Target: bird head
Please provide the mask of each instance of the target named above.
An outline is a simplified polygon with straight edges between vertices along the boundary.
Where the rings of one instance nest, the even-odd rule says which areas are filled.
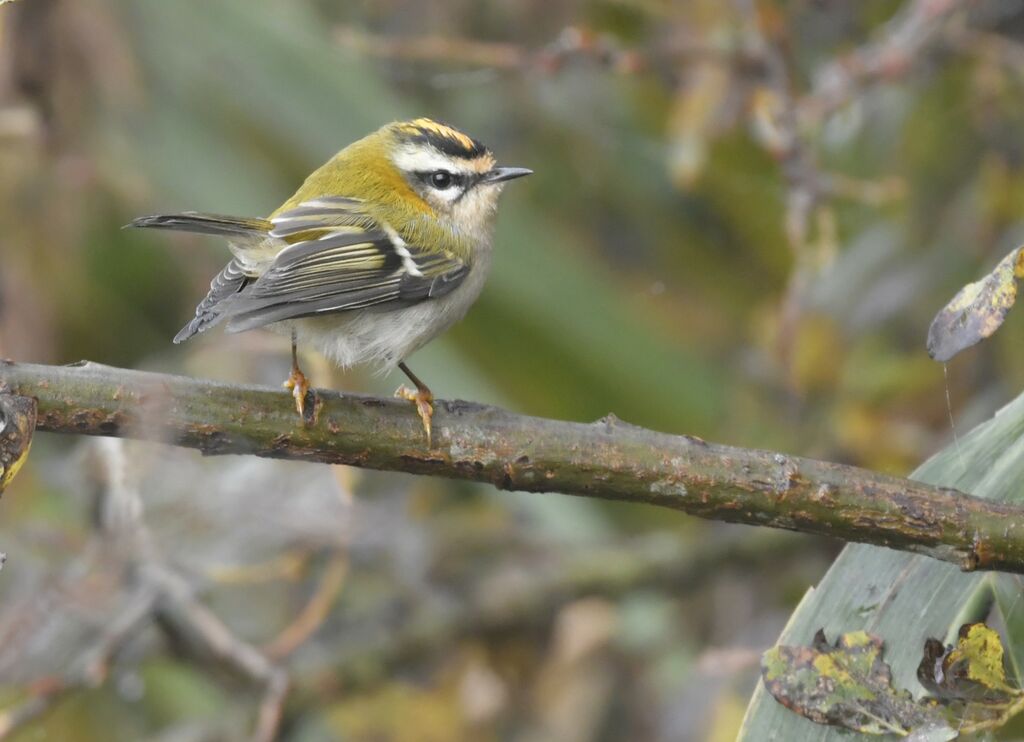
[[[382,128],[390,161],[416,196],[432,210],[438,217],[464,233],[473,234],[484,230],[489,223],[504,184],[510,180],[531,174],[532,170],[515,167],[498,167],[491,151],[479,141],[450,126],[425,118],[393,123]]]

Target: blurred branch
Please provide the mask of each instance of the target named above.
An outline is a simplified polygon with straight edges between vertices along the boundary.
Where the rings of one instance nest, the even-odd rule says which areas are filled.
[[[254,646],[238,637],[208,608],[195,597],[192,587],[179,575],[162,564],[149,563],[144,566],[142,577],[143,582],[157,587],[160,598],[156,605],[153,618],[170,636],[189,649],[190,654],[231,670],[247,680],[264,687],[255,727],[251,738],[253,742],[271,742],[276,738],[289,685],[289,676],[283,668],[277,666]]]
[[[281,659],[291,654],[315,632],[326,619],[345,582],[349,567],[349,560],[347,554],[339,552],[332,555],[325,569],[322,577],[314,593],[296,619],[268,644],[262,648],[265,655],[274,659]]]
[[[798,93],[778,33],[750,0],[744,0],[745,18],[754,19],[747,27],[755,58],[761,59],[763,83],[751,98],[750,115],[754,131],[762,146],[778,160],[786,189],[784,230],[796,260],[781,306],[777,347],[784,366],[790,369],[793,344],[805,294],[821,264],[836,250],[838,241],[830,198],[851,198],[871,205],[903,196],[904,186],[895,180],[879,183],[859,182],[838,174],[823,174],[818,165],[813,135],[828,117],[855,101],[873,83],[903,77],[929,47],[943,43],[952,18],[973,0],[909,0],[865,44],[823,66],[809,91]],[[814,225],[817,239],[812,243],[809,239]]]
[[[340,45],[361,55],[407,61],[439,61],[463,63],[502,69],[517,69],[525,65],[529,55],[526,49],[520,45],[509,43],[477,41],[452,37],[432,36],[396,37],[392,35],[376,34],[351,26],[342,26],[335,30],[334,37]]]
[[[788,529],[916,552],[959,565],[963,570],[996,569],[1024,573],[1024,533],[1005,525],[1024,518],[1024,509],[854,467],[768,452],[711,444],[697,438],[663,434],[624,423],[611,415],[590,425],[522,416],[492,407],[457,401],[436,402],[435,446],[427,450],[418,418],[410,406],[402,401],[317,390],[309,421],[297,421],[288,395],[274,390],[113,368],[89,363],[65,367],[0,363],[0,384],[11,393],[38,399],[38,429],[52,432],[137,438],[197,449],[208,455],[239,454],[341,464],[486,482],[501,489],[561,493],[662,506],[706,518]]]
[[[860,47],[833,60],[817,75],[813,90],[800,100],[800,116],[808,120],[819,121],[846,105],[867,87],[876,82],[895,80],[905,75],[930,46],[942,43],[949,21],[957,12],[973,4],[975,0],[909,0],[879,31],[872,40]]]
[[[572,58],[585,58],[618,72],[626,74],[703,59],[711,59],[739,65],[749,62],[743,50],[727,40],[706,40],[684,35],[646,48],[628,46],[609,34],[600,34],[582,26],[567,26],[551,42],[538,48],[530,48],[513,43],[482,41],[448,36],[397,36],[373,33],[353,26],[341,26],[335,32],[335,40],[343,47],[364,56],[407,62],[429,62],[445,64],[463,64],[492,70],[513,71],[536,71],[548,74],[558,73]]]
[[[969,54],[988,59],[1005,67],[1018,75],[1024,67],[1024,46],[1019,42],[997,32],[972,29],[961,26],[952,26],[947,31],[946,38],[948,45],[957,52]]]
[[[41,716],[75,690],[98,687],[105,681],[113,658],[122,647],[148,625],[148,620],[156,600],[156,593],[150,590],[140,590],[110,625],[106,626],[96,641],[85,648],[71,664],[64,676],[51,678],[44,678],[32,684],[29,693],[29,698],[19,704],[0,712],[0,739],[5,739],[24,725]]]
[[[158,627],[188,659],[218,666],[261,688],[263,693],[252,737],[253,742],[271,742],[276,738],[289,685],[289,674],[259,649],[235,635],[211,610],[200,602],[191,583],[161,557],[143,520],[143,503],[134,483],[126,473],[130,462],[122,441],[105,437],[95,449],[96,467],[84,476],[96,479],[98,500],[91,538],[82,552],[95,558],[101,554],[112,573],[119,574],[126,597],[108,622],[97,626],[95,639],[90,640],[62,676],[40,678],[31,683],[27,699],[0,712],[0,740],[45,714],[76,691],[102,686],[121,650],[149,627]],[[67,571],[78,582],[88,571],[89,557],[70,563]],[[10,402],[27,399],[2,393],[4,385],[0,382],[0,411]],[[303,640],[318,627],[313,624],[297,640]]]

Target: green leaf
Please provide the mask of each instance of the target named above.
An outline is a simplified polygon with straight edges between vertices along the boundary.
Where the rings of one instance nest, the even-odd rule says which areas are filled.
[[[989,577],[989,582],[998,612],[1002,619],[1005,627],[1005,635],[1011,637],[1024,637],[1024,576],[1014,574],[992,573]],[[1019,641],[1008,645],[1006,656],[1014,685],[1019,688],[1024,687],[1024,641]]]
[[[961,624],[983,619],[993,606],[1003,612],[993,592],[993,580],[999,581],[1004,576],[960,572],[954,566],[926,558],[863,545],[847,545],[818,586],[807,593],[782,633],[779,644],[799,644],[821,626],[830,636],[863,629],[884,639],[895,686],[919,695],[923,691],[916,677],[923,636],[953,637]],[[962,439],[959,447],[951,446],[922,465],[913,475],[916,480],[953,487],[999,501],[1024,503],[1024,492],[1019,485],[1024,466],[1024,396],[1020,397]],[[768,740],[852,740],[857,735],[817,725],[779,706],[759,684],[750,703],[739,739],[753,742]],[[1024,633],[1008,635],[1006,649],[1011,658],[1023,656]],[[1008,608],[1020,602],[1009,599]]]

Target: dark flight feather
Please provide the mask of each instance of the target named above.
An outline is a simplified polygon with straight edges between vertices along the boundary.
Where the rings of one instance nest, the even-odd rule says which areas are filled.
[[[285,245],[259,277],[247,275],[238,259],[232,259],[211,283],[209,293],[197,307],[195,317],[174,337],[177,344],[226,319],[228,332],[238,332],[284,320],[392,305],[398,307],[444,296],[456,288],[468,273],[469,267],[454,255],[430,253],[392,239],[392,230],[383,228],[364,212],[357,200],[339,197],[324,197],[304,202],[267,220],[192,213],[143,217],[132,222],[131,226],[215,234],[239,241],[279,240]]]
[[[215,277],[211,282],[209,292],[196,308],[194,318],[179,331],[172,341],[177,344],[182,342],[218,323],[223,317],[218,309],[219,305],[226,299],[242,290],[252,279],[243,272],[240,265],[236,259],[232,259]]]

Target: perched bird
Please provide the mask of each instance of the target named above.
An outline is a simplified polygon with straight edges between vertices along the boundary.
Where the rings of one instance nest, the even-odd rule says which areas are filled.
[[[191,212],[140,217],[128,225],[225,236],[233,256],[212,282],[193,319],[173,339],[177,344],[223,321],[229,333],[263,327],[292,336],[292,372],[284,386],[292,390],[301,417],[309,385],[297,362],[296,345],[309,344],[343,367],[366,362],[385,369],[397,364],[416,388],[401,387],[395,394],[415,403],[430,445],[433,399],[431,391],[407,366],[403,359],[460,320],[480,294],[491,264],[494,211],[504,182],[532,173],[527,168],[497,167],[492,153],[482,143],[451,127],[427,118],[391,123],[346,147],[307,178],[295,194],[268,218],[241,218]]]

